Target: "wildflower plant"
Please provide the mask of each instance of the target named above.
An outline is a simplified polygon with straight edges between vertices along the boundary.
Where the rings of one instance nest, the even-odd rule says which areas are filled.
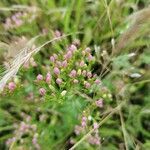
[[[95,115],[100,119],[99,110],[101,113],[104,109],[106,104],[110,102],[112,99],[110,91],[107,88],[102,82],[98,75],[94,73],[94,69],[93,68],[96,62],[96,60],[92,49],[88,47],[82,48],[76,45],[72,44],[61,50],[57,54],[55,53],[50,55],[47,61],[47,64],[42,66],[43,69],[38,72],[34,79],[33,83],[35,88],[37,92],[32,94],[32,90],[29,94],[28,92],[28,100],[37,105],[40,103],[40,107],[35,110],[39,111],[42,109],[51,109],[53,106],[56,110],[61,107],[63,108],[65,104],[66,106],[72,109],[78,109],[82,112],[75,114],[76,124],[73,130],[76,135],[80,136],[84,134],[89,129],[94,128],[97,132],[89,138],[89,143],[94,144],[100,144],[100,138],[98,130],[97,130],[98,126],[96,123],[97,121],[96,117],[92,117]],[[15,90],[23,89],[22,90],[27,89],[28,84],[31,84],[30,81],[26,81],[22,78],[19,83],[23,82],[27,82],[27,85],[24,83],[24,87],[17,85],[12,81],[8,83],[8,87],[3,90],[15,94]],[[10,138],[7,142],[8,145],[11,145],[13,142],[22,141],[22,136],[27,133],[24,131],[19,138],[15,133],[13,138]],[[31,131],[31,136],[33,143],[34,147],[38,149],[39,145],[35,139],[34,134],[43,134],[38,132],[32,133]],[[42,114],[39,116],[39,122],[43,123],[49,118],[46,114]],[[22,72],[27,72],[34,67],[33,66],[29,66],[23,65]],[[30,123],[34,120],[34,116],[32,119],[30,116]],[[26,126],[24,122],[22,122],[21,125]],[[38,63],[35,67],[35,69],[38,68]],[[17,128],[15,132],[20,132]],[[78,103],[82,103],[79,105],[78,107]],[[34,61],[29,61],[28,63]],[[82,106],[82,111],[80,110]],[[24,127],[21,127],[25,130]]]
[[[52,0],[44,1],[40,1],[18,0],[14,2],[5,0],[0,2],[0,16],[1,20],[0,29],[0,149],[24,150],[45,150],[62,149],[66,150],[83,149],[87,149],[91,150],[96,149],[112,150],[119,149],[143,149],[145,150],[150,149],[149,142],[149,83],[149,32],[149,2],[145,0],[128,0],[124,1],[112,0],[81,0],[69,1],[65,0],[57,1]]]

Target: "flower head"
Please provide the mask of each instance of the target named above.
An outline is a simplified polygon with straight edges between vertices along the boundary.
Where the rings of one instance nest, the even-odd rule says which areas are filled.
[[[76,70],[72,70],[69,75],[69,76],[73,78],[76,77],[77,73]]]
[[[98,129],[99,125],[98,127],[98,123],[94,122],[93,126],[95,130]]]
[[[85,88],[89,89],[91,86],[92,85],[88,82],[85,82],[84,86],[85,84]]]
[[[95,102],[98,107],[102,108],[103,106],[103,99],[100,99]]]
[[[50,56],[50,61],[54,63],[55,61],[55,60],[54,56]]]
[[[59,68],[55,67],[54,68],[54,74],[59,75],[60,73],[60,72]]]
[[[10,82],[8,85],[8,89],[11,91],[12,91],[16,88],[16,84],[14,82]]]
[[[97,85],[101,83],[102,82],[98,79],[97,78],[94,82],[96,83],[94,84],[98,84]]]
[[[90,53],[88,56],[88,60],[90,61],[94,60],[94,58]]]
[[[79,67],[84,67],[85,66],[85,62],[82,60],[79,65],[81,66]]]
[[[50,83],[51,79],[51,74],[49,73],[47,73],[46,78],[46,83]]]
[[[84,50],[88,53],[92,52],[90,51],[92,50],[88,47]]]
[[[72,55],[72,52],[70,51],[68,51],[65,55],[64,57],[66,60],[71,59]]]
[[[43,80],[43,77],[40,73],[39,75],[38,73],[37,78],[38,81]]]
[[[77,48],[74,44],[73,44],[69,46],[68,50],[69,50],[73,52],[78,49]]]
[[[62,79],[58,78],[57,77],[56,82],[58,85],[62,84]]]
[[[87,72],[87,77],[90,78],[92,77],[92,73],[90,72],[91,71]]]
[[[86,70],[83,70],[82,73],[83,76],[86,76],[87,72]]]
[[[64,68],[68,66],[66,65],[68,65],[66,60],[65,59],[62,63],[62,67],[64,67]]]
[[[76,84],[80,82],[76,79],[74,79],[73,82],[74,83]]]
[[[43,96],[46,94],[46,90],[44,88],[40,88],[39,91],[40,95]]]

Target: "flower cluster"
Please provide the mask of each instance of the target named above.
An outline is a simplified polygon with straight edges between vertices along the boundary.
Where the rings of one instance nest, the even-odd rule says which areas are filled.
[[[4,24],[4,27],[6,30],[21,26],[23,23],[23,22],[22,18],[26,16],[28,14],[19,12],[17,13],[16,13],[10,17],[6,18],[6,20]]]
[[[95,62],[95,58],[92,51],[89,47],[85,48],[79,48],[79,42],[77,41],[68,46],[65,50],[60,51],[60,53],[55,53],[50,56],[48,61],[50,65],[43,66],[42,68],[36,76],[35,81],[39,95],[42,99],[51,97],[52,101],[55,97],[58,102],[61,98],[66,101],[70,98],[66,94],[76,95],[76,91],[80,91],[82,94],[90,97],[90,105],[92,108],[92,112],[95,108],[95,110],[103,109],[105,100],[107,97],[111,98],[111,95],[108,90],[103,84],[98,75],[94,73],[93,66]],[[94,133],[90,136],[88,140],[90,144],[98,145],[100,144],[100,140],[98,128],[99,128],[98,124],[95,122],[96,120],[86,116],[90,115],[90,111],[85,111],[82,115],[81,121],[80,125],[76,125],[74,131],[76,135],[80,135],[81,133],[85,133],[86,131],[92,127],[94,129]],[[18,129],[23,129],[18,131],[23,134],[29,132],[32,130],[30,126],[26,125],[26,123],[22,123]],[[34,133],[32,138],[33,138],[32,142],[34,146],[38,149],[38,145],[37,141],[38,135]],[[14,91],[16,87],[16,83],[11,82],[7,85],[10,91]],[[37,65],[33,58],[31,58],[27,65],[28,69],[29,65],[37,67]],[[44,114],[40,116],[40,121],[45,121],[47,117]],[[33,93],[28,97],[33,99]],[[10,140],[14,141],[14,138]],[[79,94],[79,96],[83,96]]]
[[[25,23],[25,21],[29,22],[29,23],[33,20],[34,20],[36,16],[34,11],[32,11],[32,13],[28,11],[24,12],[18,12],[9,17],[7,17],[4,24],[3,25],[6,30],[13,29],[19,27]],[[28,19],[29,18],[31,19]]]
[[[33,147],[35,147],[35,149],[39,150],[40,148],[39,144],[38,143],[38,133],[36,132],[37,128],[35,124],[32,124],[30,123],[31,117],[23,113],[20,115],[25,118],[25,121],[20,122],[20,124],[14,124],[14,128],[15,128],[13,135],[13,137],[8,139],[6,142],[6,145],[10,146],[13,142],[18,142],[18,140],[21,144],[25,144],[26,142],[25,138],[24,140],[24,135],[28,135],[31,136],[32,140]]]
[[[100,143],[99,131],[98,130],[99,126],[97,122],[94,122],[93,125],[93,127],[92,127],[94,130],[93,134],[88,137],[88,142],[93,145],[99,145]],[[76,135],[80,135],[81,133],[85,133],[85,132],[88,127],[88,120],[91,121],[91,120],[90,116],[88,119],[86,116],[82,116],[81,123],[81,125],[77,125],[75,126],[75,130],[74,131]]]
[[[85,91],[86,92],[90,91],[96,86],[101,86],[101,81],[98,77],[97,75],[92,73],[92,65],[94,64],[95,60],[94,56],[92,56],[92,50],[88,47],[83,49],[79,48],[78,49],[79,43],[80,42],[76,40],[75,44],[71,44],[71,45],[67,47],[65,51],[63,50],[59,53],[57,54],[55,53],[51,55],[49,59],[50,63],[48,70],[48,72],[40,73],[37,75],[36,79],[36,83],[40,86],[39,89],[39,93],[42,97],[43,96],[48,93],[55,94],[55,93],[58,88],[64,90],[64,88],[67,92],[69,91],[73,88],[79,88]],[[56,91],[51,91],[52,86],[55,90]],[[49,88],[46,88],[48,84]]]

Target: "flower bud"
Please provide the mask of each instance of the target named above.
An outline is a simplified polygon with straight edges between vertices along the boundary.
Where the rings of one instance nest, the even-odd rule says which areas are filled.
[[[55,37],[58,38],[61,36],[61,32],[58,30],[57,29],[54,33]]]
[[[84,67],[85,65],[84,61],[82,60],[79,65],[81,66],[79,67]]]
[[[86,82],[85,84],[85,88],[89,89],[91,85],[90,83]]]
[[[68,51],[64,57],[64,58],[68,60],[69,58],[70,60],[72,56],[72,52],[70,51]]]
[[[66,60],[65,59],[62,63],[62,67],[64,67],[64,68],[68,66],[66,65],[68,65]]]
[[[98,84],[97,85],[101,83],[102,82],[98,79],[97,78],[94,82],[96,83],[94,84]]]
[[[69,76],[73,78],[76,77],[77,73],[76,70],[72,70],[69,75]]]
[[[50,60],[53,64],[55,61],[55,60],[54,56],[52,56],[51,55]]]
[[[60,72],[59,68],[55,67],[54,68],[54,74],[59,75],[60,73]]]
[[[94,60],[94,58],[90,53],[88,56],[88,60],[90,61]]]
[[[86,125],[86,122],[82,122],[81,125],[83,127],[87,126]]]
[[[98,107],[102,108],[103,106],[103,99],[100,99],[95,102]]]
[[[50,83],[51,79],[51,74],[49,73],[47,73],[46,78],[46,83]]]
[[[97,123],[95,122],[93,125],[93,126],[95,130],[99,128],[97,127],[99,127]]]
[[[83,70],[82,73],[83,76],[86,76],[87,73],[86,70]]]
[[[53,56],[56,60],[58,58],[57,54],[53,54]]]
[[[91,72],[87,72],[87,77],[90,78],[92,77],[92,73]]]
[[[39,91],[40,95],[43,96],[46,94],[46,90],[44,88],[40,88]]]
[[[77,48],[74,44],[73,44],[69,46],[68,50],[69,50],[73,52],[78,49]]]
[[[73,83],[77,84],[79,82],[76,78],[75,80],[74,78]]]
[[[88,46],[85,50],[85,52],[90,53],[91,51],[91,50]]]
[[[62,79],[58,78],[57,77],[56,82],[58,85],[62,84]]]
[[[8,85],[8,89],[11,91],[14,91],[15,87],[16,89],[16,84],[14,82],[10,82]]]
[[[43,76],[40,74],[38,74],[37,79],[38,81],[43,80]]]

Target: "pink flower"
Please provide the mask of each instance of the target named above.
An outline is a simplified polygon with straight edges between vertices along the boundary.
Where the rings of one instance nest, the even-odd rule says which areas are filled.
[[[59,86],[62,82],[62,79],[58,78],[57,77],[56,82]]]
[[[90,61],[94,60],[94,58],[90,53],[88,56],[88,60]]]
[[[60,72],[59,68],[55,67],[54,70],[54,74],[59,75],[60,73]]]
[[[75,80],[74,78],[73,83],[77,84],[79,82],[76,78]]]
[[[53,56],[56,60],[58,58],[57,54],[53,54]]]
[[[90,78],[92,77],[92,73],[91,72],[87,72],[87,77]]]
[[[79,39],[75,39],[73,42],[74,45],[76,46],[80,46],[80,40]]]
[[[84,127],[86,126],[87,119],[88,118],[84,116],[82,117],[81,126]]]
[[[99,127],[97,123],[95,122],[93,125],[93,126],[95,130],[99,128],[97,127]]]
[[[91,137],[90,135],[88,140],[90,144],[95,145],[100,145],[100,140],[99,136],[96,135],[94,136],[91,135]]]
[[[95,102],[98,107],[102,108],[103,106],[103,99],[100,99]]]
[[[56,65],[59,67],[63,66],[61,65],[63,64],[59,61],[56,61]]]
[[[17,26],[21,26],[23,23],[23,21],[19,19],[15,20],[16,27]]]
[[[97,74],[95,74],[94,73],[93,78],[96,78],[97,76]]]
[[[34,137],[32,140],[33,145],[36,145],[37,143],[37,138]]]
[[[55,61],[55,60],[54,56],[51,56],[50,59],[50,61],[54,63]]]
[[[72,52],[70,51],[68,51],[64,57],[64,58],[68,60],[69,58],[70,60],[72,56]]]
[[[10,145],[16,141],[16,138],[14,136],[13,138],[9,138],[6,142],[6,145],[10,146]]]
[[[37,79],[38,81],[43,80],[43,76],[40,74],[38,74]]]
[[[12,91],[16,88],[16,84],[14,82],[10,82],[8,85],[8,89],[11,91]]]
[[[29,93],[27,98],[29,99],[27,100],[33,100],[34,96],[34,94],[35,93],[31,92]]]
[[[95,81],[95,85],[96,83],[97,85],[101,83],[102,82],[98,79],[96,79]]]
[[[62,63],[62,67],[64,67],[64,68],[68,66],[66,65],[68,65],[66,60],[65,59]]]
[[[83,116],[82,119],[82,121],[85,121],[83,122],[87,121],[87,117]]]
[[[83,70],[82,73],[83,76],[86,76],[87,73],[86,70]]]
[[[76,46],[72,44],[72,45],[69,46],[68,50],[69,50],[73,52],[78,49],[77,48]]]
[[[43,96],[46,94],[46,90],[44,88],[40,88],[39,91],[40,95]]]
[[[85,84],[85,88],[89,89],[91,85],[90,83],[86,82]]]
[[[86,52],[90,53],[91,51],[91,50],[88,46],[85,50]]]
[[[76,77],[77,73],[76,70],[72,70],[69,75],[69,76],[73,78]]]
[[[81,66],[79,67],[84,67],[85,65],[84,61],[82,60],[79,65]]]
[[[47,73],[46,78],[46,83],[50,83],[51,79],[51,74],[49,73]]]
[[[21,122],[19,130],[22,132],[26,132],[28,130],[29,126],[29,125],[24,122]]]
[[[82,121],[81,124],[82,127],[85,127],[86,126],[86,122]]]
[[[56,30],[54,34],[55,34],[55,38],[56,36],[57,38],[61,36],[61,32],[58,30]]]
[[[78,135],[82,132],[83,128],[80,126],[76,125],[75,128],[75,134]]]

